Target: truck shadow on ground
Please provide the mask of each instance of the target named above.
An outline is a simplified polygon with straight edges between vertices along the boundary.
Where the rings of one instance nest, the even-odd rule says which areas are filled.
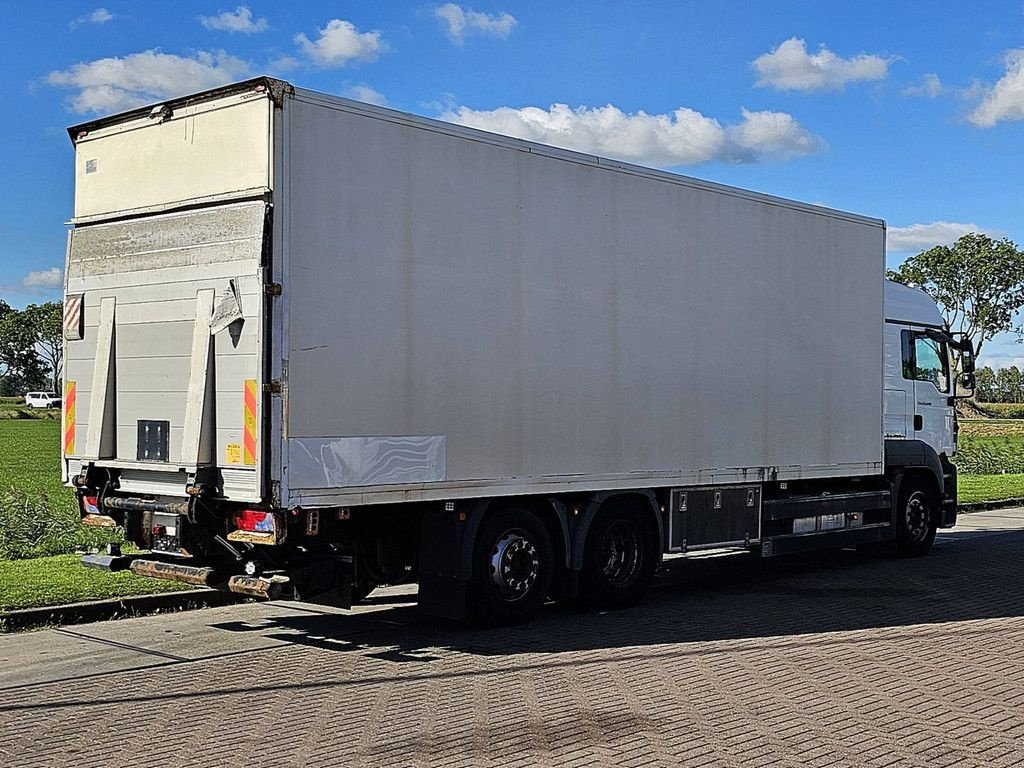
[[[781,637],[1024,616],[1024,569],[1019,565],[1024,549],[1024,530],[959,531],[943,539],[928,557],[902,560],[883,553],[868,554],[847,550],[765,560],[743,555],[671,562],[640,605],[627,610],[586,614],[567,605],[549,604],[533,622],[518,627],[484,628],[418,616],[412,606],[387,608],[371,613],[345,615],[300,611],[251,623],[230,622],[211,626],[228,631],[256,632],[268,639],[399,662],[423,663],[438,659],[438,649],[490,656],[581,651],[624,647]]]

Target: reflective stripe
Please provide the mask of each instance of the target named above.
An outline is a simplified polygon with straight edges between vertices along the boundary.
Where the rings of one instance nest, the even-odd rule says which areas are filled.
[[[257,380],[246,380],[244,391],[244,441],[243,446],[244,464],[253,466],[256,462],[256,447],[257,421],[256,417],[257,407]]]
[[[64,337],[68,340],[78,340],[82,339],[82,309],[83,295],[80,294],[76,295],[68,295],[64,300],[63,321]]]
[[[76,382],[69,380],[65,384],[64,405],[64,455],[73,455],[75,450],[75,438],[76,420],[75,415],[76,393]]]

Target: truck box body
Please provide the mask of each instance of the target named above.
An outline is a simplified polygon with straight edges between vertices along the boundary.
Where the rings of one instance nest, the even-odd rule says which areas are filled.
[[[82,297],[83,332],[66,343],[65,470],[70,478],[88,464],[119,467],[121,491],[184,497],[189,476],[206,467],[220,472],[224,498],[291,508],[627,488],[874,475],[883,473],[882,415],[884,226],[882,222],[530,143],[260,80],[71,129],[76,142],[75,224],[69,243],[66,293]]]

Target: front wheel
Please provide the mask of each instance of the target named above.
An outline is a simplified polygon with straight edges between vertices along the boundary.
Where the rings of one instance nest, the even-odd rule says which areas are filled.
[[[510,508],[487,513],[476,536],[469,597],[471,615],[477,620],[491,624],[507,625],[526,621],[542,606],[547,596],[553,573],[553,547],[546,528],[533,512],[522,508]]]
[[[897,552],[900,557],[916,557],[924,555],[931,549],[936,535],[938,514],[938,496],[932,484],[919,477],[911,476],[904,478],[901,486],[897,511],[896,528]]]
[[[598,513],[587,535],[579,585],[579,602],[587,608],[624,608],[636,603],[648,587],[658,562],[656,542],[644,520],[642,507],[633,503],[613,503]]]

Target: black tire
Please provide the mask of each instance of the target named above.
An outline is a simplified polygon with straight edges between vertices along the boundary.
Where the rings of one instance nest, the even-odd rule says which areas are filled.
[[[524,508],[508,508],[487,513],[480,525],[474,546],[471,581],[469,587],[469,613],[473,619],[490,625],[509,625],[527,621],[545,602],[551,582],[554,568],[553,548],[547,529],[534,513]]]
[[[936,535],[938,514],[938,495],[933,483],[916,476],[907,476],[902,480],[896,516],[896,530],[897,554],[901,557],[917,557],[925,555],[931,549]]]
[[[644,508],[634,501],[618,502],[612,499],[596,516],[587,534],[579,580],[578,601],[583,607],[594,609],[615,609],[628,607],[637,603],[648,587],[658,563],[657,541],[649,525],[645,525]]]

